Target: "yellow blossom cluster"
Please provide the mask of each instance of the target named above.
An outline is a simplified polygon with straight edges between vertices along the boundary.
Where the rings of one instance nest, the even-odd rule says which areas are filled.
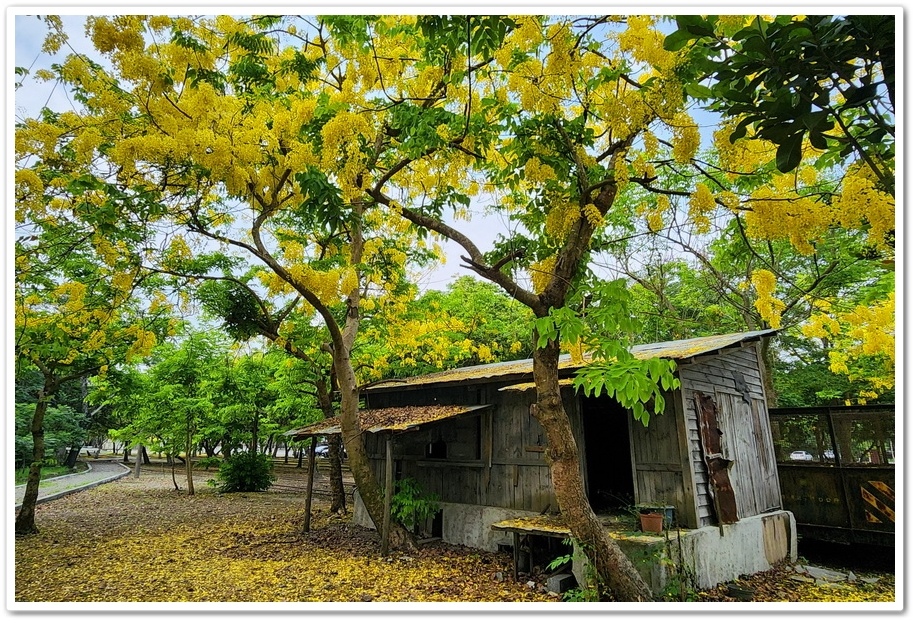
[[[664,221],[661,210],[656,209],[648,212],[646,216],[646,223],[650,231],[655,232],[661,231],[664,227]]]
[[[664,49],[664,41],[665,35],[654,27],[656,18],[648,15],[632,15],[627,17],[627,28],[618,35],[618,39],[621,50],[631,53],[636,60],[662,70],[670,70],[674,65],[677,59],[677,55]]]
[[[522,15],[520,16],[510,16],[515,23],[515,27],[507,36],[503,45],[495,53],[495,59],[500,66],[508,68],[511,64],[513,50],[531,51],[536,49],[544,42],[544,33],[542,29],[542,17],[535,15]]]
[[[555,240],[563,240],[581,217],[582,213],[578,204],[565,198],[557,197],[553,202],[547,214],[545,222],[545,230],[548,236]]]
[[[781,327],[781,316],[786,307],[785,303],[775,297],[776,287],[776,276],[771,272],[764,269],[757,269],[752,272],[751,281],[755,289],[757,297],[754,304],[761,317],[772,328],[777,329]]]
[[[524,171],[525,180],[535,187],[540,185],[549,180],[556,179],[556,174],[553,168],[549,165],[543,163],[536,157],[529,158],[525,164]]]
[[[549,256],[549,257],[533,262],[528,269],[531,279],[534,292],[541,293],[547,288],[551,280],[556,262],[556,256]]]
[[[587,203],[582,209],[582,213],[591,226],[597,228],[604,222],[604,218],[600,211],[594,203]]]
[[[832,220],[829,208],[813,196],[805,196],[785,191],[777,186],[764,186],[754,191],[745,205],[749,209],[744,214],[749,237],[774,240],[787,238],[800,253],[811,254],[815,250],[812,243],[830,226]],[[788,179],[793,176],[780,176]]]
[[[14,176],[15,194],[16,199],[15,206],[17,222],[23,222],[30,218],[36,221],[43,220],[47,214],[47,204],[43,199],[44,185],[38,175],[32,169],[17,169]]]
[[[616,81],[602,83],[596,86],[591,96],[595,103],[594,109],[600,112],[603,125],[610,129],[613,137],[626,138],[646,129],[650,121],[658,114],[674,114],[675,103],[683,100],[677,87],[672,90],[673,81],[661,80],[650,86],[639,88],[621,78]]]
[[[630,169],[626,160],[624,151],[620,150],[614,157],[614,163],[613,178],[617,185],[618,192],[622,192],[626,186],[630,183]]]
[[[688,114],[682,111],[677,113],[670,123],[672,130],[673,158],[678,164],[687,164],[696,154],[700,144],[700,135],[698,126]]]
[[[769,185],[760,187],[753,192],[745,205],[748,209],[745,215],[749,236],[761,239],[774,239],[787,238],[799,252],[809,254],[814,252],[814,242],[831,227],[838,225],[848,229],[867,229],[870,242],[879,248],[889,250],[886,237],[895,227],[895,202],[892,196],[876,188],[869,171],[862,166],[848,172],[844,179],[840,194],[829,204],[822,201],[820,194],[799,192],[797,185],[800,176],[810,176],[808,172],[774,176]]]
[[[637,210],[637,216],[645,216],[646,224],[650,231],[657,232],[664,228],[664,220],[663,216],[670,208],[670,199],[665,195],[657,195],[655,198],[655,206],[651,207],[647,204],[641,204]]]
[[[846,375],[849,379],[866,381],[868,386],[859,392],[858,400],[863,403],[867,400],[877,398],[878,392],[895,387],[896,324],[895,319],[895,294],[892,290],[885,299],[869,305],[858,305],[849,312],[833,312],[827,304],[819,306],[823,311],[813,314],[801,328],[802,334],[810,338],[830,340],[832,347],[828,354],[830,370],[836,374]],[[863,357],[878,363],[870,366],[861,366],[858,360]]]
[[[85,298],[87,291],[86,285],[80,282],[74,281],[69,281],[59,285],[54,292],[54,296],[59,302],[59,308],[63,313],[74,312],[78,312],[84,309],[85,305]]]
[[[136,357],[144,356],[149,354],[156,343],[156,337],[154,333],[135,325],[123,329],[123,333],[128,336],[133,337],[134,341],[128,349],[124,359],[130,360]]]
[[[97,50],[103,53],[107,53],[117,49],[142,49],[144,45],[142,31],[144,19],[140,16],[134,15],[118,15],[109,17],[90,16],[87,20],[86,28]]]
[[[832,205],[836,220],[844,227],[855,229],[867,223],[869,240],[878,247],[887,247],[886,234],[895,229],[895,202],[893,196],[876,188],[869,169],[863,166],[850,171],[844,179],[840,196]]]
[[[698,233],[706,233],[710,230],[711,224],[709,214],[716,209],[716,202],[713,194],[706,184],[698,183],[688,202],[688,215]]]
[[[870,306],[860,305],[850,312],[841,316],[841,320],[848,323],[852,327],[847,336],[860,344],[861,353],[868,356],[880,355],[886,357],[893,363],[895,359],[895,293],[891,292],[886,299],[879,304]]]
[[[750,25],[759,16],[755,15],[726,14],[718,16],[718,20],[716,24],[718,34],[730,35],[743,28]]]
[[[776,146],[769,141],[748,137],[732,142],[728,139],[737,126],[737,119],[732,118],[722,122],[721,126],[713,134],[713,143],[721,165],[726,172],[729,179],[736,179],[739,175],[753,173],[774,159]]]
[[[287,269],[292,281],[306,288],[315,294],[322,303],[329,304],[336,302],[340,297],[342,293],[346,294],[356,286],[356,272],[351,268],[335,268],[325,271],[317,270],[306,264],[294,264]]]
[[[841,330],[840,325],[836,318],[826,313],[817,313],[810,316],[806,322],[801,327],[801,331],[804,336],[811,338],[825,339],[839,334]]]

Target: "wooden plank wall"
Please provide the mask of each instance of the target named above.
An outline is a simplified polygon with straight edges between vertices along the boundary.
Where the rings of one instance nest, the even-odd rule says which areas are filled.
[[[734,461],[731,468],[731,481],[736,495],[739,517],[748,517],[781,507],[781,498],[772,437],[770,432],[765,401],[753,397],[749,405],[743,396],[719,389],[716,393],[716,403],[719,409],[721,427],[724,433],[722,438],[725,457]]]
[[[695,391],[715,398],[721,420],[728,416],[726,443],[730,442],[735,451],[753,443],[757,449],[751,457],[729,456],[735,463],[732,467],[731,482],[737,497],[740,517],[757,514],[773,506],[773,490],[778,495],[778,483],[772,458],[772,441],[769,435],[766,400],[756,345],[749,345],[714,356],[698,357],[694,363],[682,364],[678,371],[681,381],[681,404],[687,425],[688,445],[696,492],[696,504],[699,526],[716,525],[716,519],[712,499],[709,492],[705,461],[702,453],[697,415],[693,398]],[[744,405],[745,392],[751,402],[747,409],[735,410],[733,395]],[[744,384],[737,382],[733,373],[740,372]],[[772,483],[759,494],[756,489],[765,483]],[[779,506],[778,497],[774,505]]]
[[[683,465],[681,451],[682,444],[679,436],[675,402],[669,394],[664,413],[650,416],[648,427],[630,417],[629,425],[630,429],[632,459],[634,470],[634,487],[635,501],[639,504],[659,504],[675,506],[679,518],[690,517],[693,513],[693,502],[684,490]]]
[[[494,404],[490,409],[428,425],[418,431],[396,434],[393,455],[399,463],[401,477],[414,477],[425,490],[437,493],[441,501],[501,507],[540,512],[557,509],[548,466],[544,460],[545,434],[537,421],[530,413],[529,408],[535,392],[497,392],[498,384],[481,384],[469,387],[410,390],[371,397],[371,404],[373,408],[412,404]],[[377,477],[381,480],[384,474],[384,434],[368,434],[366,443]],[[426,459],[426,445],[440,439],[446,442],[448,453],[447,459]],[[566,408],[578,403],[573,400]]]

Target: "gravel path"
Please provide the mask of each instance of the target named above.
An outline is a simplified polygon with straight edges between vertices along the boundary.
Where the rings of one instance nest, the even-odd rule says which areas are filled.
[[[116,461],[99,460],[97,461],[87,461],[89,469],[84,471],[41,481],[39,488],[38,503],[60,497],[64,495],[118,479],[130,473],[130,469]],[[20,506],[25,493],[25,485],[16,486],[16,509]]]

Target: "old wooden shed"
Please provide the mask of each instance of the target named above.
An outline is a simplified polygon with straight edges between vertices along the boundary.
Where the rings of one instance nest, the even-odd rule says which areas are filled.
[[[774,450],[769,425],[760,342],[774,331],[757,331],[635,346],[632,351],[636,356],[674,359],[681,387],[666,394],[666,410],[644,426],[614,400],[606,396],[588,397],[576,392],[571,379],[582,363],[564,355],[560,362],[561,393],[578,443],[589,502],[597,513],[642,505],[674,507],[675,526],[684,530],[679,541],[692,566],[699,588],[762,569],[794,553],[794,520],[782,508]],[[442,510],[429,529],[443,540],[490,550],[518,545],[518,529],[507,528],[507,520],[548,516],[559,512],[545,455],[545,434],[529,410],[535,399],[531,360],[470,367],[378,383],[366,389],[360,419],[368,450],[381,483],[386,477],[386,444],[390,442],[394,479],[411,477],[441,500]],[[330,421],[292,432],[298,438],[341,431],[337,422]],[[371,522],[357,499],[355,521],[371,527]]]

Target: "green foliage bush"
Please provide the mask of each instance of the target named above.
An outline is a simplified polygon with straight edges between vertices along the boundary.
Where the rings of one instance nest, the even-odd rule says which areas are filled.
[[[203,468],[208,470],[212,467],[220,467],[222,463],[219,457],[207,457],[197,460],[195,464],[196,468]]]
[[[220,465],[219,471],[215,480],[211,480],[209,484],[216,486],[221,493],[242,492],[254,492],[267,490],[277,478],[273,473],[273,463],[269,456],[258,453],[243,452],[233,455]]]
[[[393,518],[409,530],[415,531],[439,510],[440,506],[438,498],[435,494],[424,492],[417,481],[411,477],[396,480],[392,497],[391,512]]]
[[[88,434],[87,430],[83,427],[85,417],[67,405],[52,406],[48,407],[43,423],[45,448],[44,458],[49,466],[55,464],[55,458],[58,454],[65,456],[66,449],[73,445],[81,445]],[[32,403],[15,403],[15,467],[20,468],[28,465],[33,459],[33,441],[31,431],[31,425],[36,405]]]

